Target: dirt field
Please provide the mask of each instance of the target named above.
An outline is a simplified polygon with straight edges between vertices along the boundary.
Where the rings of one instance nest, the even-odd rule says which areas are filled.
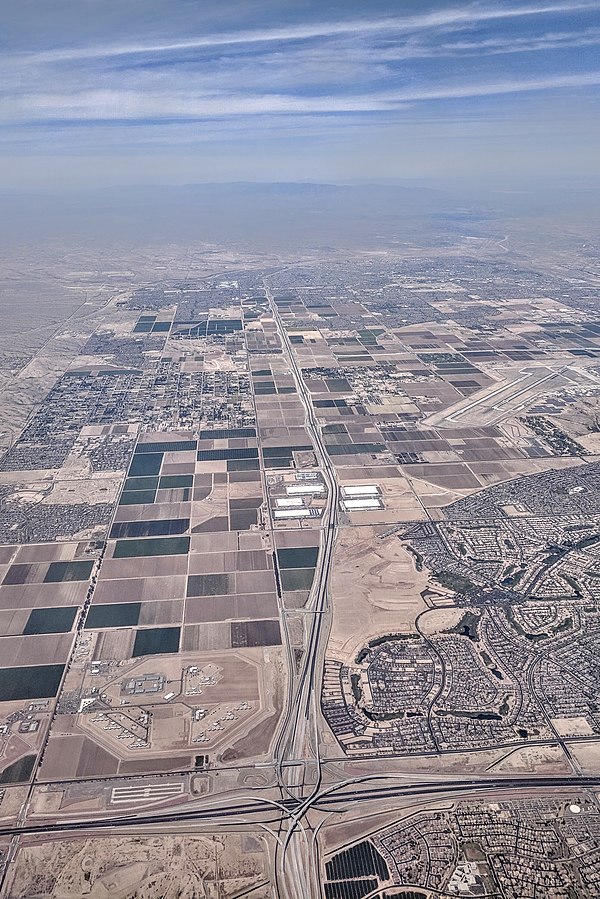
[[[63,605],[81,605],[85,598],[89,583],[85,582],[72,582],[24,585],[3,587],[0,596],[0,608],[5,609],[49,607]]]
[[[117,772],[118,768],[118,760],[101,746],[94,743],[82,735],[61,735],[55,732],[49,742],[40,771],[40,781],[49,781],[69,777],[83,777],[90,776],[99,777],[108,776]],[[60,717],[57,721],[60,727]]]
[[[187,555],[182,554],[171,556],[156,556],[114,559],[106,559],[102,568],[101,580],[114,579],[124,579],[145,577],[152,578],[171,577],[185,574],[187,570]]]
[[[140,611],[139,622],[140,626],[148,625],[153,626],[167,624],[177,624],[182,620],[183,612],[183,599],[179,600],[149,601],[143,603]]]
[[[188,502],[160,503],[142,505],[130,505],[118,506],[115,521],[133,521],[164,520],[182,518],[189,518],[191,514],[192,503]]]
[[[415,616],[426,607],[419,593],[427,584],[427,574],[416,572],[412,556],[404,549],[396,535],[382,540],[376,536],[376,529],[372,527],[342,528],[336,544],[332,583],[334,615],[328,653],[345,657],[354,654],[372,637],[387,632],[412,631]]]
[[[69,469],[68,476],[63,468],[61,472],[61,478],[55,481],[51,492],[41,500],[42,504],[48,505],[55,504],[72,504],[85,503],[89,505],[100,503],[114,503],[117,499],[122,479],[121,475],[115,475],[103,473],[94,475],[89,471],[82,471],[78,479],[73,479],[73,473]]]
[[[6,667],[24,665],[38,665],[55,664],[65,662],[68,656],[73,638],[73,633],[63,634],[44,634],[22,637],[18,636],[2,638],[2,665]]]
[[[177,896],[181,899],[195,899],[216,888],[223,899],[240,895],[266,879],[270,850],[265,835],[231,834],[218,837],[177,835],[129,838],[34,842],[19,849],[6,891],[7,899],[81,899],[87,895],[91,899],[125,899],[132,896],[148,899],[163,899],[167,896]],[[269,886],[251,891],[255,899],[271,899],[273,893]]]
[[[539,773],[547,775],[558,775],[571,773],[563,752],[559,746],[549,747],[524,747],[508,753],[505,757],[489,768],[496,773]]]
[[[219,533],[210,533],[198,535],[192,535],[191,540],[191,553],[220,552],[235,551],[238,547],[238,543],[237,534],[226,531]]]
[[[583,773],[593,775],[597,774],[600,763],[600,741],[593,741],[582,743],[575,742],[571,743],[567,742],[570,750],[580,766]]]
[[[58,544],[32,544],[23,546],[19,549],[15,560],[17,564],[28,563],[36,563],[56,561],[69,561],[75,559],[77,550],[79,544],[75,543],[62,543]]]
[[[149,601],[175,599],[185,596],[185,585],[186,577],[181,576],[104,580],[98,583],[94,596],[94,603]]]

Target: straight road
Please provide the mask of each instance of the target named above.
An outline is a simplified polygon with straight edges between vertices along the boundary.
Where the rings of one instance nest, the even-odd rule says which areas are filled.
[[[319,873],[311,863],[312,855],[300,823],[313,798],[318,792],[321,781],[321,762],[319,748],[319,726],[320,696],[324,656],[330,625],[329,581],[338,521],[339,491],[335,469],[327,451],[315,413],[310,393],[305,383],[286,329],[270,289],[265,282],[265,290],[284,353],[294,377],[298,396],[305,410],[305,426],[311,438],[319,466],[323,474],[327,487],[327,502],[322,518],[321,543],[311,593],[306,608],[311,614],[305,619],[310,621],[302,667],[294,686],[291,705],[284,716],[276,744],[276,757],[279,767],[280,786],[287,798],[299,798],[305,766],[284,766],[289,760],[302,758],[311,761],[318,773],[312,793],[303,800],[289,823],[279,863],[279,880],[280,892],[285,899],[305,899],[309,895],[316,898],[321,894]]]
[[[295,802],[291,800],[279,802],[252,796],[195,800],[178,809],[170,810],[142,811],[101,818],[95,817],[72,820],[32,823],[19,826],[0,828],[0,836],[6,836],[60,833],[66,835],[80,831],[111,830],[126,830],[149,826],[184,824],[188,827],[206,824],[212,827],[221,823],[227,828],[244,823],[261,823],[274,824],[297,817],[298,808],[304,807],[324,811],[353,809],[355,803],[370,803],[381,801],[385,810],[393,809],[393,801],[398,798],[416,800],[421,797],[438,796],[440,800],[476,794],[486,795],[499,792],[526,791],[532,794],[558,790],[562,794],[572,791],[574,796],[584,790],[598,790],[600,786],[600,775],[564,776],[521,775],[485,776],[464,778],[454,777],[444,781],[422,781],[402,780],[402,776],[373,774],[355,778],[322,788],[310,799],[310,793]]]

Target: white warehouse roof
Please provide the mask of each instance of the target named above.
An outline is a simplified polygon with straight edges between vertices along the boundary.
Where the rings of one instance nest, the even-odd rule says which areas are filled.
[[[293,484],[286,487],[286,492],[290,495],[296,494],[299,495],[307,495],[317,493],[321,493],[325,491],[325,488],[323,484]]]
[[[342,495],[351,497],[356,496],[379,495],[380,491],[378,485],[357,485],[355,486],[343,486],[341,489]]]
[[[344,510],[349,511],[354,511],[379,509],[383,508],[381,501],[377,498],[373,497],[363,497],[365,498],[349,499],[343,500],[342,503]]]

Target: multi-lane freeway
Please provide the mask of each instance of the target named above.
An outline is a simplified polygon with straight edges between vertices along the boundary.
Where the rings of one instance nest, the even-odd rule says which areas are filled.
[[[279,768],[280,787],[288,799],[298,799],[305,766],[286,766],[284,762],[294,759],[305,759],[311,762],[316,775],[312,792],[296,804],[288,823],[282,850],[277,861],[279,891],[287,899],[306,899],[306,895],[319,896],[321,891],[319,873],[307,858],[307,844],[300,823],[313,798],[317,795],[321,781],[321,762],[319,748],[319,728],[320,686],[325,647],[329,630],[330,610],[328,587],[338,518],[339,490],[335,470],[324,443],[309,391],[305,383],[288,335],[271,291],[265,283],[265,290],[284,352],[295,380],[297,392],[305,411],[305,425],[312,441],[317,460],[327,486],[327,501],[322,520],[321,543],[311,593],[306,607],[308,630],[301,670],[292,686],[291,699],[282,720],[275,745],[275,755]]]
[[[176,809],[132,812],[98,818],[65,817],[61,820],[44,821],[0,828],[0,836],[10,836],[118,829],[135,830],[150,826],[155,829],[162,825],[202,825],[227,822],[228,827],[252,822],[276,825],[297,820],[301,811],[303,817],[310,811],[346,811],[351,804],[381,802],[383,809],[390,809],[394,800],[434,797],[441,799],[460,798],[475,794],[509,793],[516,790],[532,795],[558,791],[562,794],[600,788],[600,775],[564,776],[523,775],[487,776],[417,779],[400,774],[372,774],[346,780],[304,793],[296,799],[272,800],[266,797],[237,794],[231,797],[195,799]]]

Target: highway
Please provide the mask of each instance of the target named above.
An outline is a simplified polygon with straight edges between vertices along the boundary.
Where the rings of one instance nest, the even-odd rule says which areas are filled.
[[[279,801],[253,796],[193,800],[178,809],[147,811],[111,816],[45,821],[0,828],[0,836],[10,836],[59,833],[65,834],[106,829],[136,830],[141,827],[181,824],[214,825],[220,823],[231,827],[247,822],[250,816],[254,824],[276,824],[297,820],[300,808],[304,815],[310,809],[328,812],[332,810],[346,811],[357,803],[383,802],[383,810],[393,808],[393,800],[405,798],[412,800],[430,797],[441,799],[457,798],[474,794],[488,795],[492,793],[516,791],[578,793],[586,789],[596,790],[600,789],[600,775],[563,775],[559,776],[521,775],[453,777],[440,780],[414,780],[402,774],[372,774],[349,779],[300,796],[295,800],[290,799]]]
[[[297,392],[305,411],[305,426],[311,438],[319,466],[327,486],[327,502],[322,519],[320,548],[311,591],[306,608],[312,615],[305,617],[309,627],[302,666],[293,689],[292,700],[284,715],[275,745],[275,756],[278,763],[279,782],[283,793],[292,799],[298,797],[305,766],[284,767],[284,763],[292,759],[305,758],[311,753],[317,774],[312,793],[304,798],[292,815],[278,863],[278,887],[283,899],[304,899],[321,895],[320,877],[307,855],[308,846],[299,829],[299,823],[319,790],[321,779],[321,761],[319,751],[319,723],[321,679],[331,611],[328,587],[338,522],[339,492],[335,469],[327,451],[314,410],[310,393],[305,383],[288,335],[271,291],[266,283],[264,285],[283,350],[295,380]]]

